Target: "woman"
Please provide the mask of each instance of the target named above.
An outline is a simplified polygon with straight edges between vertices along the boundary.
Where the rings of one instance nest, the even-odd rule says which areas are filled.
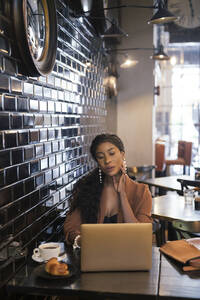
[[[73,244],[75,247],[80,246],[80,225],[83,223],[123,223],[152,222],[151,216],[152,200],[150,192],[147,185],[138,183],[129,178],[126,172],[125,152],[123,143],[119,137],[113,134],[100,134],[93,139],[90,149],[91,154],[98,164],[98,168],[93,171],[78,182],[75,186],[70,202],[70,209],[65,221],[64,226],[65,237],[68,244]]]

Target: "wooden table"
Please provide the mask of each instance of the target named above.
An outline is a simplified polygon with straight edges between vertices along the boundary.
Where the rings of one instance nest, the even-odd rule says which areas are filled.
[[[152,217],[160,220],[162,225],[162,240],[164,244],[165,238],[164,231],[166,222],[172,222],[173,227],[179,230],[188,232],[193,233],[200,233],[200,211],[194,209],[194,204],[190,205],[186,205],[183,197],[173,193],[169,194],[152,198]]]
[[[164,255],[161,255],[160,274],[159,295],[159,299],[163,300],[166,299],[180,300],[183,299],[200,299],[200,271],[192,272],[183,272],[180,265]]]
[[[153,178],[143,179],[139,179],[136,181],[150,185],[148,186],[150,187],[157,187],[159,190],[159,195],[163,195],[167,191],[175,191],[179,193],[183,192],[182,191],[180,182],[177,181],[177,179],[183,179],[190,180],[194,180],[193,176],[183,175],[181,176],[170,176]]]
[[[159,248],[153,246],[152,257],[152,270],[144,272],[140,271],[136,272],[102,272],[80,273],[79,262],[80,254],[66,248],[67,256],[66,262],[71,263],[75,266],[76,272],[74,276],[69,279],[45,279],[37,277],[35,270],[39,264],[29,259],[27,263],[15,277],[8,282],[7,289],[10,299],[16,295],[59,296],[74,296],[82,297],[85,299],[93,299],[97,300],[104,299],[113,299],[150,300],[157,300],[165,298],[169,300],[192,299],[200,299],[199,286],[200,288],[200,271],[196,274],[192,273],[184,273],[173,260],[168,258],[159,252]]]
[[[8,293],[10,294],[46,295],[44,296],[50,295],[77,296],[84,297],[84,299],[106,299],[104,298],[115,299],[157,299],[159,279],[160,257],[160,253],[158,248],[154,247],[152,253],[152,267],[151,271],[125,272],[103,272],[81,273],[79,265],[80,261],[80,253],[71,250],[66,248],[67,254],[66,262],[73,264],[75,268],[75,275],[68,279],[47,279],[41,278],[36,275],[36,269],[39,263],[33,262],[31,258],[21,271],[12,279],[8,282],[7,287]]]

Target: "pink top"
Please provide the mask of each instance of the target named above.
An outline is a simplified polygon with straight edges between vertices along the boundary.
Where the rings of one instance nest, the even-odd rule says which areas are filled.
[[[127,176],[126,177],[126,192],[128,200],[135,216],[138,222],[143,223],[151,223],[152,221],[151,215],[152,203],[152,199],[151,194],[147,185],[141,183],[137,183]],[[71,213],[68,213],[65,220],[64,225],[64,230],[66,242],[71,245],[76,235],[80,234],[80,226],[82,222],[80,212],[78,208]],[[100,200],[100,208],[97,223],[103,223],[105,215],[105,207],[101,204],[106,201]],[[124,223],[123,214],[121,209],[119,209],[118,216],[118,223]]]

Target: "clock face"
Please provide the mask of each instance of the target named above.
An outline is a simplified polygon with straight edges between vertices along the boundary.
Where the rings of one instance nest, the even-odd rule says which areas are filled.
[[[187,28],[195,28],[200,26],[200,0],[168,0],[168,10],[174,14],[175,15],[179,17],[179,19],[174,23],[182,27]]]
[[[57,25],[56,8],[54,0],[12,0],[13,3],[12,8],[14,35],[18,50],[17,54],[22,63],[23,67],[21,71],[24,75],[33,76],[48,75],[52,70],[56,59],[57,31]]]

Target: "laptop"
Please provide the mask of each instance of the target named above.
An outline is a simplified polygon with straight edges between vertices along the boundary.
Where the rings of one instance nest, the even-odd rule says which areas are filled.
[[[85,272],[100,271],[127,271],[146,270],[150,270],[152,266],[152,223],[116,223],[112,224],[81,224],[81,271]]]

